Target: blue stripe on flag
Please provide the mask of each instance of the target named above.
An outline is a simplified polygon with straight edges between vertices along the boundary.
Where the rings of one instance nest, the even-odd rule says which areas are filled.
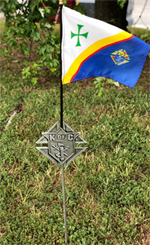
[[[133,37],[132,39],[107,47],[101,50],[86,60],[81,66],[78,72],[74,78],[73,77],[73,81],[75,81],[91,77],[99,77],[97,76],[107,77],[115,80],[119,82],[132,88],[135,85],[139,78],[145,62],[148,53],[150,48],[150,46],[137,37]],[[129,60],[122,57],[118,55],[111,55],[116,51],[118,51],[121,50],[125,51],[129,58]],[[124,59],[128,63],[125,63],[121,64]],[[115,57],[114,60],[111,56]]]

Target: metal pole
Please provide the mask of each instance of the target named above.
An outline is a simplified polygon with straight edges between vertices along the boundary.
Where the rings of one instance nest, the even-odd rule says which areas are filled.
[[[62,55],[61,57],[62,49],[62,14],[63,0],[59,0],[60,12],[60,127],[63,128],[63,93],[62,76]],[[64,220],[65,236],[65,244],[67,244],[67,221],[66,210],[66,206],[65,189],[65,185],[64,168],[64,164],[62,164],[62,188],[63,200],[63,204]]]
[[[62,14],[63,0],[59,0],[60,12],[60,127],[63,128],[63,92],[62,77],[62,54],[61,56],[62,52]]]
[[[66,206],[65,191],[65,185],[64,170],[64,164],[62,164],[62,185],[63,199],[63,206],[64,216],[64,220],[65,234],[65,243],[66,245],[68,241],[67,236],[67,221],[66,210]]]

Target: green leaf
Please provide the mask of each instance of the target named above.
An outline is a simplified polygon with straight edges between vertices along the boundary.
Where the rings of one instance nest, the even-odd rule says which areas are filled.
[[[53,72],[54,72],[58,69],[56,68],[52,68],[51,66],[50,70]]]
[[[31,79],[31,83],[34,85],[37,83],[38,79],[39,78],[34,77]]]

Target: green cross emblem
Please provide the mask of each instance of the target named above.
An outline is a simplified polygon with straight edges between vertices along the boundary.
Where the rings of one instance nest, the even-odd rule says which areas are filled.
[[[71,39],[76,36],[77,36],[77,42],[76,47],[81,46],[80,42],[80,38],[79,40],[80,36],[87,38],[88,34],[88,32],[84,33],[85,34],[80,34],[80,31],[81,29],[84,25],[77,24],[78,28],[78,34],[76,34],[72,32],[71,33]]]

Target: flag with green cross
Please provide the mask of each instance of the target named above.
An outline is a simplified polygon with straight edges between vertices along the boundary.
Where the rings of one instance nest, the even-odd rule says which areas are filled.
[[[150,46],[144,42],[140,39],[129,33],[115,26],[109,24],[105,22],[83,15],[78,12],[67,7],[63,6],[62,13],[62,28],[63,32],[62,41],[62,83],[65,84],[92,77],[106,77],[117,81],[131,88],[134,87],[137,82],[140,75],[150,48]]]

